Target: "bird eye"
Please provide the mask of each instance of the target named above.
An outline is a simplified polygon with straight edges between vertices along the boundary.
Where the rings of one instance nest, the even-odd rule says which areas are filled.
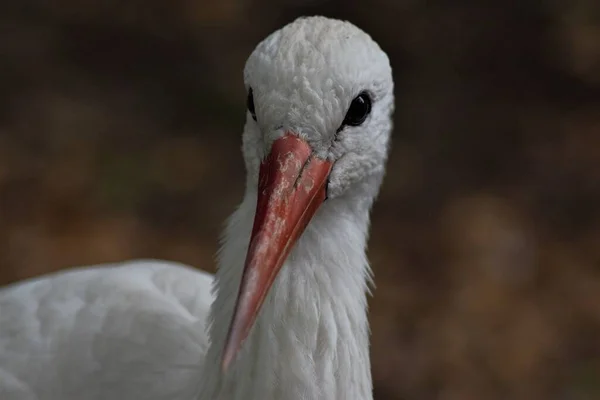
[[[254,120],[257,121],[253,96],[253,92],[252,88],[250,88],[248,93],[247,102],[247,108],[251,115]]]
[[[353,99],[342,124],[342,126],[348,125],[353,126],[359,126],[365,121],[371,110],[371,100],[369,96],[366,92],[361,92],[358,96]]]

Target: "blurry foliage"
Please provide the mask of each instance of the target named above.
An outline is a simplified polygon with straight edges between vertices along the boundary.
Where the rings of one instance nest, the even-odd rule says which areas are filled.
[[[27,0],[0,4],[0,284],[71,266],[140,257],[157,257],[177,260],[211,270],[222,221],[233,209],[243,193],[244,172],[239,148],[245,98],[241,75],[244,61],[257,42],[270,32],[300,15],[319,14],[349,19],[369,32],[390,55],[395,74],[397,105],[393,147],[384,188],[374,212],[370,254],[378,286],[371,304],[373,368],[377,399],[546,399],[583,400],[600,398],[600,5],[596,0],[552,1],[453,1],[377,0],[367,5],[364,1],[178,0],[113,1]]]

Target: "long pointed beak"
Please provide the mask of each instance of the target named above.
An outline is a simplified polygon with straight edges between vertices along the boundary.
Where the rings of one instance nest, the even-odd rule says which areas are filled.
[[[260,166],[256,214],[237,300],[223,353],[222,364],[223,371],[227,370],[247,336],[256,319],[267,294],[275,278],[293,246],[304,230],[319,207],[326,198],[326,182],[332,167],[331,163],[314,156],[311,147],[303,140],[290,132],[273,143],[270,153]]]

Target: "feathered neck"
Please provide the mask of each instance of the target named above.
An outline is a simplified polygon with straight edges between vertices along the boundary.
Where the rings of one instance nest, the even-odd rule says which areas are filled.
[[[295,246],[271,288],[256,323],[239,354],[226,375],[222,375],[220,366],[221,354],[234,306],[254,218],[256,193],[250,192],[228,222],[218,260],[218,269],[215,280],[216,300],[211,306],[210,325],[211,346],[204,361],[199,400],[283,399],[292,400],[334,399],[339,400],[372,399],[372,385],[369,354],[369,334],[366,296],[370,279],[370,271],[365,253],[369,220],[370,202],[354,202],[349,199],[328,200],[321,207]]]

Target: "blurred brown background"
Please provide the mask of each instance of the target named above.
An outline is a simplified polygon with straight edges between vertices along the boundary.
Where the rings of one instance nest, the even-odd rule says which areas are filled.
[[[348,19],[369,32],[390,55],[395,74],[397,100],[396,125],[388,175],[374,213],[370,254],[378,287],[371,302],[373,368],[377,399],[547,399],[583,400],[600,399],[600,3],[596,0],[549,1],[383,0],[374,1],[170,0],[93,1],[89,0],[19,0],[0,4],[0,285],[70,266],[142,257],[167,258],[212,270],[220,225],[241,198],[244,174],[239,142],[246,107],[241,68],[259,39],[300,15],[319,14]]]

